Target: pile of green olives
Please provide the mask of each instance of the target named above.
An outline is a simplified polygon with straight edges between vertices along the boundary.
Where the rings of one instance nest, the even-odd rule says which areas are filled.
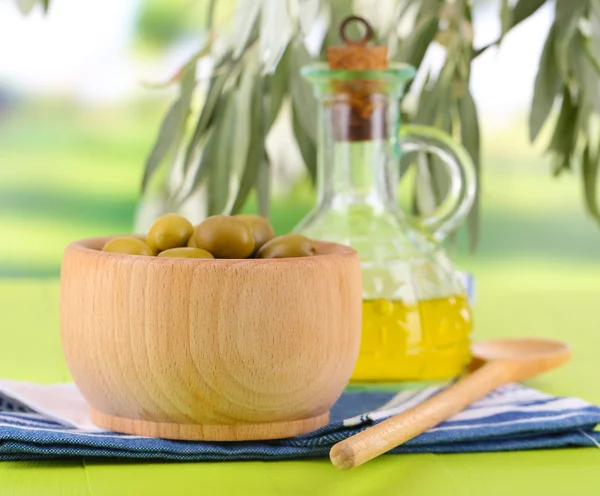
[[[152,256],[178,258],[240,259],[249,258],[285,258],[315,256],[315,247],[312,240],[300,234],[290,234],[276,237],[273,228],[267,219],[259,215],[243,214],[233,216],[217,215],[209,217],[197,226],[193,226],[189,220],[180,215],[171,213],[159,217],[151,226],[146,236],[121,236],[113,238],[104,245],[103,251],[107,252],[143,256]]]

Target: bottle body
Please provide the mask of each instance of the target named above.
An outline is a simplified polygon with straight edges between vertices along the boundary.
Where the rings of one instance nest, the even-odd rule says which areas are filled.
[[[318,159],[318,203],[312,211],[294,230],[313,238],[349,245],[357,251],[361,260],[363,296],[362,338],[359,358],[352,377],[353,381],[414,381],[447,379],[457,376],[469,359],[471,314],[461,274],[453,267],[434,235],[417,220],[406,215],[399,207],[397,198],[399,161],[403,146],[399,141],[400,121],[399,110],[403,87],[410,75],[405,69],[363,72],[365,73],[317,69],[308,71],[307,77],[314,83],[318,103],[317,143]],[[428,153],[436,147],[428,143],[424,149]]]

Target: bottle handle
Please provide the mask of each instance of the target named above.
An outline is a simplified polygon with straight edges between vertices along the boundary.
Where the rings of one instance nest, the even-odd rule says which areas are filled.
[[[423,226],[429,230],[437,241],[443,240],[465,218],[473,204],[476,192],[476,178],[474,165],[468,153],[464,147],[454,142],[448,134],[432,127],[419,125],[404,125],[400,130],[398,143],[401,153],[414,152],[425,152],[437,155],[446,166],[450,179],[450,187],[442,203],[430,214],[419,218]]]

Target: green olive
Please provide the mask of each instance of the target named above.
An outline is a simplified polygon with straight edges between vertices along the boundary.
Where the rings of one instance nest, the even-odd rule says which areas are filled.
[[[150,247],[158,251],[163,251],[172,248],[187,246],[186,245],[193,232],[193,225],[184,217],[177,214],[167,214],[158,218],[152,225],[149,230],[147,237],[147,242]]]
[[[246,223],[232,216],[220,215],[216,215],[207,218],[200,225],[196,227],[194,234],[194,240],[197,247],[205,250],[213,254],[215,258],[241,259],[251,256],[254,250],[254,242],[251,229]]]
[[[316,251],[313,241],[305,236],[298,234],[288,234],[274,238],[265,244],[258,252],[255,258],[288,258],[314,256]]]
[[[199,248],[191,247],[177,247],[179,248],[174,248],[163,251],[157,256],[161,257],[182,258],[203,258],[214,259],[213,255],[207,251]]]
[[[275,233],[273,228],[268,219],[258,215],[246,214],[240,214],[233,217],[241,220],[247,224],[251,229],[255,245],[254,252],[255,253],[267,242],[275,237]]]
[[[155,249],[149,246],[148,243],[146,235],[137,234],[133,234],[132,236],[140,240],[150,247],[149,248],[153,251],[152,255],[155,256],[158,254],[158,250]]]
[[[154,254],[153,250],[144,242],[137,238],[132,236],[122,236],[113,238],[106,243],[101,251],[107,252],[143,256],[153,256]]]

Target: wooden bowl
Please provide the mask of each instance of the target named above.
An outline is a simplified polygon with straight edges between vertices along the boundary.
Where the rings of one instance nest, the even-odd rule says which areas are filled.
[[[223,260],[140,257],[98,251],[109,238],[95,238],[72,243],[65,251],[61,275],[61,336],[66,361],[75,382],[90,405],[93,422],[104,428],[131,434],[184,440],[244,440],[292,437],[327,425],[330,409],[348,383],[358,355],[361,323],[361,280],[358,256],[350,247],[317,241],[317,257],[259,260]]]

